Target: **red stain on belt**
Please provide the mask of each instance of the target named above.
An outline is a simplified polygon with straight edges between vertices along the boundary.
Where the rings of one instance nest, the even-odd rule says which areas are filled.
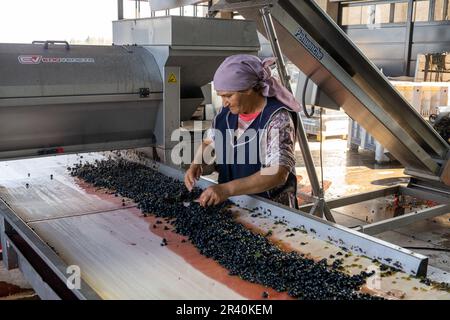
[[[266,287],[262,285],[243,280],[236,276],[232,276],[228,274],[228,270],[212,259],[201,255],[197,248],[184,236],[176,233],[171,225],[162,218],[158,218],[155,216],[151,215],[144,218],[149,224],[149,230],[153,233],[167,240],[167,247],[182,258],[193,267],[209,277],[223,284],[248,299],[262,299],[263,292],[267,292],[269,296],[268,299],[294,299],[285,292],[278,292],[271,288]],[[160,220],[163,223],[157,224],[155,221]],[[155,224],[156,228],[153,227]]]

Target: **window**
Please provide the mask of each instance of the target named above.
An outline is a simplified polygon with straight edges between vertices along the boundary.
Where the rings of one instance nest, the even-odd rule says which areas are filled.
[[[450,20],[450,11],[449,0],[435,0],[435,6],[434,19],[435,21]]]
[[[377,0],[375,1],[359,1],[361,2],[352,1],[342,2],[340,5],[340,23],[342,26],[351,25],[367,25],[393,23],[406,23],[408,15],[408,0]],[[416,22],[441,21],[450,20],[450,0],[414,0],[413,7],[412,20]]]
[[[140,17],[149,17],[151,16],[151,12],[150,7],[148,4],[144,5],[146,3],[142,3],[140,6],[139,11],[140,9]]]
[[[192,5],[187,5],[189,6],[184,6],[183,9],[183,15],[186,16],[192,16],[190,17],[194,16],[194,6]]]
[[[158,10],[160,11],[155,11],[154,14],[155,18],[156,17],[166,16],[166,10]]]
[[[341,15],[341,25],[368,25],[375,24],[398,23],[404,23],[407,19],[408,2],[406,0],[402,1],[377,1],[372,4],[366,2],[362,4],[346,3],[343,4],[340,11]]]
[[[409,3],[405,2],[394,3],[394,13],[393,22],[396,23],[400,23],[408,21],[407,20],[408,4]]]
[[[191,5],[179,7],[167,10],[154,11],[153,10],[152,15],[157,17],[164,16],[178,16],[182,15],[187,16],[204,17],[207,16],[208,12],[208,2],[204,2],[195,5]]]
[[[390,3],[386,3],[388,4],[379,4],[375,5],[375,22],[376,24],[381,23],[389,23],[390,21],[390,10],[391,6]]]
[[[366,25],[371,24],[373,24],[374,19],[375,15],[375,7],[371,5],[364,5],[366,6],[361,6],[361,20],[360,24]]]
[[[197,16],[200,17],[206,17],[208,14],[208,4],[207,2],[205,3],[198,4],[196,5],[197,9]]]
[[[429,21],[429,17],[430,1],[428,0],[420,0],[414,2],[413,21],[418,22]]]
[[[360,8],[356,7],[351,7],[345,6],[347,7],[343,7],[341,11],[341,24],[344,25],[350,25],[359,24],[360,22]],[[355,17],[357,15],[358,17],[355,22],[355,19],[351,20],[350,21],[351,17]],[[356,8],[357,10],[355,11],[354,9]]]
[[[172,16],[180,16],[181,10],[181,9],[179,6],[178,8],[174,8],[169,10],[169,15]]]

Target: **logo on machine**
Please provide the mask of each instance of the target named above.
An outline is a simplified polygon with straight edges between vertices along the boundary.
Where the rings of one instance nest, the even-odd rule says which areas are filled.
[[[41,63],[42,57],[43,56],[37,55],[22,55],[18,57],[19,63],[24,64],[37,64]]]
[[[92,58],[76,58],[54,57],[44,57],[40,55],[19,55],[18,58],[20,64],[30,64],[51,63],[94,63],[96,59]]]
[[[295,34],[295,36],[303,45],[307,50],[319,60],[323,59],[324,54],[320,48],[316,45],[314,43],[301,28],[298,28],[298,29]]]

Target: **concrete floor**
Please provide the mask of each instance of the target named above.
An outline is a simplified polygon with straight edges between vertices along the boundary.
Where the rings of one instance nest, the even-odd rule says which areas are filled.
[[[380,165],[374,164],[374,153],[366,151],[355,152],[347,150],[347,141],[338,139],[330,139],[323,142],[323,173],[327,199],[375,190],[407,181],[402,168],[398,163]],[[450,253],[445,251],[436,251],[436,248],[450,250],[450,213],[430,220],[421,221],[400,229],[386,232],[377,235],[377,237],[404,247],[415,247],[426,248],[412,250],[430,257],[429,275],[439,281],[448,281],[450,272]],[[391,209],[392,199],[376,199],[358,204],[335,209],[333,213],[338,223],[350,227],[364,224],[392,217],[395,212]],[[0,265],[0,298],[19,299],[33,297],[33,293],[19,271],[7,271]],[[297,171],[300,193],[309,194],[311,190],[299,148],[297,152],[298,164]],[[319,143],[311,139],[310,146],[320,179]]]
[[[323,163],[324,187],[326,191],[326,199],[366,192],[398,184],[406,183],[407,179],[400,164],[392,163],[380,165],[375,163],[373,152],[363,150],[358,152],[347,150],[347,141],[337,139],[323,141]],[[405,227],[375,235],[376,237],[403,247],[414,247],[413,251],[429,256],[429,275],[438,280],[449,282],[450,266],[450,213],[438,217],[414,223]],[[376,199],[332,210],[337,223],[349,227],[363,225],[393,217],[396,212],[393,207],[393,197],[382,199]],[[298,165],[297,170],[300,192],[310,192],[309,183],[304,165],[302,160],[300,151],[297,152]],[[320,142],[309,142],[314,161],[318,168],[320,165],[319,150]],[[406,213],[415,209],[415,207],[406,209]],[[434,268],[439,268],[445,272],[440,272]],[[320,180],[320,169],[317,170]]]
[[[16,300],[33,299],[37,297],[30,285],[26,281],[21,273],[18,269],[8,271],[4,267],[2,263],[0,263],[0,300]]]

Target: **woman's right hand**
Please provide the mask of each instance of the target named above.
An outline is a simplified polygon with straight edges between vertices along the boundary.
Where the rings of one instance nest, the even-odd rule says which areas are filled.
[[[186,172],[185,175],[184,181],[186,188],[191,192],[195,185],[195,183],[200,177],[202,173],[202,166],[199,164],[192,164]]]

